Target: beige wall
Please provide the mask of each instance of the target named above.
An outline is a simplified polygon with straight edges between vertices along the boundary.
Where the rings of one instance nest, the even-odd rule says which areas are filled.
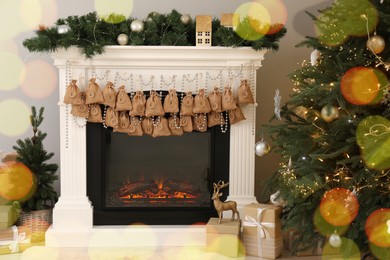
[[[259,104],[257,112],[257,130],[260,140],[261,130],[261,125],[267,122],[273,114],[273,98],[276,88],[280,89],[282,97],[282,102],[287,100],[292,85],[286,75],[298,67],[300,62],[309,57],[311,50],[305,49],[296,49],[294,45],[303,40],[305,35],[314,35],[313,22],[304,12],[308,10],[312,12],[330,5],[331,0],[279,0],[286,5],[287,13],[287,22],[286,26],[288,30],[287,36],[282,39],[279,52],[269,52],[258,74],[259,79],[257,100]],[[193,17],[198,14],[208,14],[218,17],[225,12],[233,12],[241,3],[248,2],[241,0],[179,0],[134,0],[133,17],[143,18],[150,12],[154,11],[162,13],[166,13],[174,9],[182,13],[188,13]],[[57,87],[49,96],[42,98],[31,98],[19,87],[9,91],[0,90],[0,106],[2,101],[9,99],[17,99],[22,101],[28,106],[44,106],[46,109],[44,122],[41,128],[49,134],[45,143],[47,151],[55,153],[54,162],[59,163],[59,144],[58,91]],[[43,17],[56,15],[54,20],[72,15],[81,15],[94,11],[94,1],[90,0],[38,0],[36,1],[45,4],[51,3],[53,7],[50,12],[43,13]],[[22,45],[23,40],[34,35],[33,29],[29,29],[11,38],[4,38],[0,36],[0,52],[7,51],[20,56],[22,61],[26,63],[36,60],[43,60],[52,63],[50,55],[44,54],[30,54]],[[258,197],[261,192],[260,183],[276,170],[278,157],[272,153],[261,158],[257,156],[256,165],[256,194]],[[16,13],[15,4],[21,4],[22,0],[0,1],[1,14],[0,19],[0,32],[7,30],[12,30],[20,18],[20,14]],[[0,134],[0,150],[11,151],[16,139],[31,136],[31,128],[19,136],[7,136]],[[37,25],[31,25],[31,28],[37,28]],[[6,68],[1,68],[3,74]],[[15,13],[10,13],[11,8]],[[56,188],[60,188],[58,182]]]
[[[257,100],[258,104],[256,126],[258,136],[257,141],[261,140],[261,128],[263,124],[268,124],[274,113],[274,100],[275,90],[279,88],[282,99],[282,103],[286,102],[290,93],[292,92],[292,82],[287,75],[291,73],[296,69],[300,67],[301,62],[305,59],[310,61],[310,54],[313,50],[306,48],[296,48],[295,45],[303,40],[307,36],[315,36],[315,32],[313,22],[305,12],[305,10],[317,15],[317,11],[325,8],[331,5],[332,0],[284,0],[288,13],[288,17],[286,25],[287,31],[287,35],[281,39],[280,48],[277,52],[271,52],[267,54],[262,68],[258,72]],[[271,153],[262,157],[256,156],[256,179],[255,177],[256,186],[255,193],[258,200],[262,191],[262,182],[277,170],[280,157],[271,151]],[[269,141],[268,137],[264,135],[264,138]]]

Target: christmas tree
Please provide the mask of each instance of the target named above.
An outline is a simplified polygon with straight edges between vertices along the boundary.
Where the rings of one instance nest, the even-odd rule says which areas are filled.
[[[293,91],[288,102],[281,107],[275,118],[281,120],[276,124],[266,125],[263,130],[272,138],[274,150],[281,155],[280,167],[267,182],[265,195],[276,194],[278,202],[284,206],[282,220],[284,230],[294,230],[296,238],[293,243],[294,250],[303,250],[315,247],[323,241],[323,258],[329,250],[336,250],[345,259],[358,259],[362,257],[371,256],[381,259],[390,259],[390,103],[389,90],[390,62],[390,0],[336,0],[330,7],[319,12],[317,16],[311,14],[318,31],[317,37],[307,37],[299,46],[313,48],[310,62],[304,61],[302,66],[290,75],[294,83]]]
[[[59,197],[53,186],[54,181],[58,179],[58,175],[55,174],[58,168],[58,164],[46,163],[53,157],[54,153],[48,153],[44,148],[43,142],[47,135],[48,134],[42,132],[38,129],[44,118],[43,116],[44,108],[40,107],[38,115],[35,107],[32,107],[32,115],[30,116],[30,120],[33,130],[33,136],[30,138],[21,139],[17,140],[17,146],[12,147],[18,154],[17,160],[21,162],[30,169],[34,176],[35,185],[34,193],[29,200],[22,203],[22,209],[25,211],[40,210],[52,207]]]

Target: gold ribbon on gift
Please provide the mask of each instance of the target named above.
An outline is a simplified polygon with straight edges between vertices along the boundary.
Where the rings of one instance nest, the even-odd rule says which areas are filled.
[[[257,211],[257,217],[256,219],[251,216],[246,215],[243,222],[243,226],[253,227],[257,227],[258,235],[257,234],[258,248],[258,256],[262,256],[262,240],[268,237],[266,236],[269,235],[267,228],[275,228],[275,223],[269,222],[263,222],[261,221],[263,212],[268,209],[264,208],[258,208]]]

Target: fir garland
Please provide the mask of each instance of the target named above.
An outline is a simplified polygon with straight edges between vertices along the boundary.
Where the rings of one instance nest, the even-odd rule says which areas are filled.
[[[104,52],[104,47],[108,45],[117,45],[117,39],[118,35],[123,33],[129,36],[129,45],[172,46],[195,46],[195,21],[193,20],[186,24],[182,23],[180,19],[182,15],[174,9],[168,14],[161,14],[154,12],[150,13],[143,21],[145,29],[140,32],[131,32],[130,25],[136,18],[130,18],[126,19],[122,16],[113,14],[103,19],[94,12],[81,16],[70,16],[65,19],[58,19],[55,25],[51,27],[39,26],[34,37],[24,40],[23,45],[31,52],[53,52],[62,47],[66,49],[72,46],[79,47],[84,55],[88,58]],[[212,24],[212,46],[238,47],[249,46],[256,50],[265,48],[275,50],[279,48],[278,41],[286,34],[286,29],[279,24],[272,25],[270,29],[282,27],[275,34],[260,35],[258,40],[251,41],[242,39],[233,29],[221,26],[219,19],[213,19]],[[236,30],[247,30],[251,34],[258,34],[255,30],[250,28],[248,19],[244,19],[237,27]],[[62,25],[68,25],[70,29],[67,33],[62,34],[58,33],[58,27]]]

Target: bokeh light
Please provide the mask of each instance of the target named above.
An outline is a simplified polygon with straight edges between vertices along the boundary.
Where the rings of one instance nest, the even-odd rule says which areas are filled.
[[[207,247],[206,251],[209,252],[226,252],[224,253],[228,256],[234,255],[232,254],[238,249],[226,247],[228,246],[226,245],[234,246],[238,246],[238,248],[240,248],[244,249],[244,247],[241,240],[240,239],[238,245],[237,244],[237,238],[235,235],[229,234],[218,234],[218,236],[216,236],[212,239],[208,239],[207,243]]]
[[[3,40],[7,40],[11,39],[19,34],[25,30],[27,30],[25,26],[18,15],[16,14],[19,14],[20,5],[20,1],[0,1],[0,10],[3,10],[0,17],[0,39]],[[1,59],[0,59],[1,62],[3,60]],[[5,75],[7,74],[2,74]]]
[[[21,81],[23,81],[25,74],[24,65],[20,57],[13,53],[9,52],[0,51],[0,70],[2,71],[2,75],[0,78],[0,90],[7,91],[17,88]]]
[[[40,0],[21,0],[20,7],[20,12],[19,14],[22,21],[27,28],[32,29],[36,28],[39,23],[41,22],[43,13],[42,7],[40,3]]]
[[[250,2],[240,5],[234,12],[240,19],[233,19],[233,25],[236,29],[236,32],[241,38],[252,41],[257,40],[264,36],[268,32],[271,25],[271,18],[269,13],[267,9],[262,5],[256,2]]]
[[[23,164],[24,163],[16,162],[14,163],[7,163],[0,167],[0,196],[10,201],[16,201],[22,202],[26,201],[31,198],[34,193],[36,184],[36,180],[30,169]]]
[[[390,208],[381,208],[371,213],[366,222],[365,229],[366,234],[370,242],[377,246],[382,247],[390,247]]]
[[[359,207],[358,201],[355,195],[349,190],[342,188],[336,188],[325,192],[321,200],[320,207],[320,211],[322,216],[326,221],[332,225],[337,226],[344,226],[350,224],[354,220],[357,215]]]
[[[336,233],[340,235],[344,234],[348,229],[350,225],[340,226],[335,226],[329,223],[325,220],[321,214],[319,206],[314,213],[313,222],[318,232],[325,236],[329,236],[334,233]]]
[[[95,9],[99,17],[109,22],[116,23],[122,22],[124,20],[120,17],[115,17],[118,18],[113,20],[108,17],[112,14],[114,14],[124,16],[124,19],[125,18],[129,17],[132,12],[133,8],[133,0],[109,0],[111,1],[103,0],[95,0]]]
[[[341,237],[341,246],[337,248],[333,247],[329,243],[325,243],[322,254],[322,259],[325,260],[345,259],[352,260],[360,260],[361,258],[361,254],[359,248],[354,241],[344,237]]]
[[[390,168],[390,122],[387,118],[377,115],[369,116],[360,121],[356,131],[357,144],[359,145],[361,151],[361,155],[367,167],[372,169],[381,170],[385,170]]]
[[[274,34],[279,32],[283,27],[286,23],[287,19],[287,9],[284,3],[280,0],[256,0],[254,1],[265,7],[270,15],[270,21],[272,26],[268,30],[267,34]]]
[[[343,43],[351,36],[361,36],[363,37],[367,35],[367,31],[371,32],[375,29],[378,22],[378,13],[374,5],[368,0],[356,0],[352,1],[335,1],[334,5],[327,9],[318,16],[315,22],[319,40],[324,44],[330,46],[337,46]]]
[[[55,0],[39,0],[40,4],[41,2],[41,7],[43,12],[43,16],[41,18],[40,24],[49,25],[53,25],[51,24],[55,23],[58,18],[58,10],[57,1]],[[36,24],[34,28],[38,27],[37,26]]]
[[[384,82],[383,81],[384,77],[382,76],[378,77],[377,75],[381,75],[379,72],[372,68],[359,66],[350,69],[343,75],[340,86],[341,92],[344,98],[350,103],[356,105],[365,105],[369,104],[375,100],[378,95],[379,91],[383,86]]]
[[[14,137],[19,136],[29,129],[30,123],[30,116],[31,112],[29,107],[22,101],[18,99],[6,99],[0,103],[0,122],[2,122],[0,125],[0,134],[7,136]]]
[[[44,98],[51,95],[56,88],[57,84],[57,73],[52,65],[44,61],[37,60],[29,62],[25,66],[25,76],[24,80],[21,84],[21,88],[25,94],[33,98],[40,99]]]

